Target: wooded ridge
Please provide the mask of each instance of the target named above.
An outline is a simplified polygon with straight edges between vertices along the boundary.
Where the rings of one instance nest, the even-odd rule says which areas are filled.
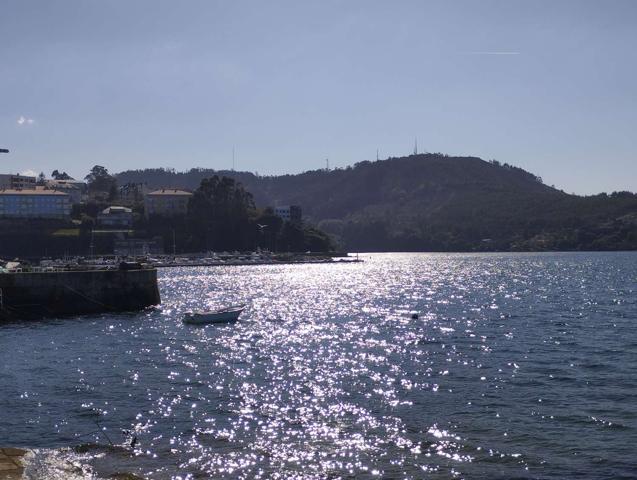
[[[364,161],[343,169],[308,171],[297,175],[261,176],[248,172],[220,171],[198,168],[183,172],[165,169],[130,170],[117,174],[117,184],[146,183],[149,188],[171,187],[195,190],[203,179],[216,175],[233,177],[252,193],[257,206],[294,204],[302,206],[304,217],[335,237],[342,247],[351,250],[388,251],[603,250],[637,250],[637,195],[627,192],[581,196],[570,194],[544,184],[540,178],[518,167],[473,157],[453,157],[441,154],[423,154],[377,161]]]

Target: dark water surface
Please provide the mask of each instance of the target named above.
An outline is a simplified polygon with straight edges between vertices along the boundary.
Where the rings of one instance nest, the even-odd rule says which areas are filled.
[[[160,270],[161,308],[136,315],[109,315],[0,325],[0,444],[43,449],[29,467],[41,478],[101,478],[116,472],[134,472],[148,478],[573,478],[637,478],[637,253],[583,253],[579,254],[378,254],[362,264],[179,268]],[[230,303],[245,303],[249,306],[236,325],[196,327],[181,324],[183,312]],[[96,418],[114,444],[125,442],[121,429],[135,429],[138,440],[134,455],[124,448],[109,448],[105,433],[97,433]],[[65,474],[56,461],[68,458],[92,467]],[[60,448],[90,444],[76,454]],[[420,311],[420,319],[409,319],[411,309]]]

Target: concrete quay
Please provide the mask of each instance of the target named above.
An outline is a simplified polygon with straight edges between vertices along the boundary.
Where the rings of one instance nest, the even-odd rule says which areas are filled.
[[[12,448],[0,448],[0,480],[15,480],[22,479],[24,471],[22,460],[23,456],[28,452],[22,449]]]
[[[154,269],[107,270],[0,273],[0,320],[40,318],[64,315],[74,315],[129,311],[136,311],[161,303],[157,282],[157,271]]]

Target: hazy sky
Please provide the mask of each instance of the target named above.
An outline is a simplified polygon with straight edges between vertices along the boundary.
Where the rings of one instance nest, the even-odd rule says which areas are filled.
[[[266,174],[293,173],[326,166],[345,166],[365,159],[410,154],[417,136],[420,150],[495,159],[520,166],[571,193],[637,189],[637,0],[376,1],[364,0],[266,1],[0,0],[0,147],[11,148],[11,154],[0,155],[0,171],[65,170],[80,178],[96,163],[112,171],[159,166],[186,169],[193,167],[231,168],[233,144],[236,149],[236,168]]]

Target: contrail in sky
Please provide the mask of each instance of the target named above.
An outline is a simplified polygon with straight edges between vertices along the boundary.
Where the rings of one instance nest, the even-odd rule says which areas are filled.
[[[518,55],[522,54],[520,52],[512,51],[475,51],[471,52],[467,52],[467,54],[472,55]]]

